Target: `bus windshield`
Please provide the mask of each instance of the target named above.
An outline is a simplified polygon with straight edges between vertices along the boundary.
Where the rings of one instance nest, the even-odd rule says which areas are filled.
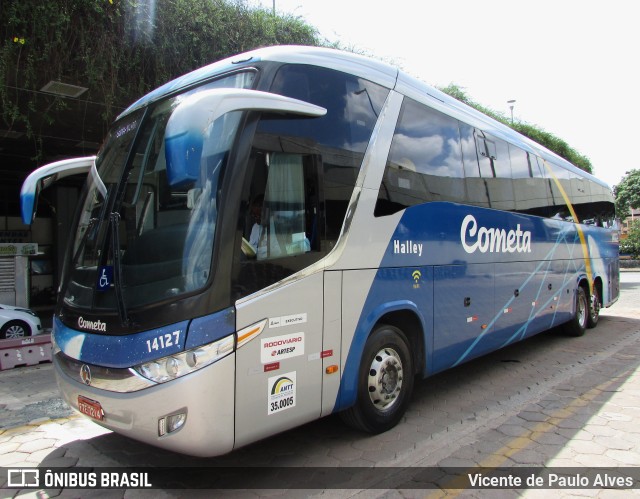
[[[123,318],[123,311],[161,301],[202,288],[209,281],[218,209],[222,201],[218,194],[230,149],[238,128],[240,112],[233,112],[222,116],[204,130],[199,143],[181,143],[182,153],[176,157],[176,146],[167,154],[165,131],[172,113],[185,98],[198,92],[214,88],[249,88],[253,84],[254,72],[243,72],[226,77],[130,114],[116,123],[96,160],[96,167],[89,176],[71,251],[64,300],[70,307],[107,312],[118,310]]]

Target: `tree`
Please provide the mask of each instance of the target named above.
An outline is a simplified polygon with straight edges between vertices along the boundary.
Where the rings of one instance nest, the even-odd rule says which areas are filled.
[[[628,254],[635,259],[640,257],[640,220],[635,220],[631,226],[628,233],[628,237],[620,241],[620,253],[624,254]]]
[[[0,0],[0,129],[25,133],[30,137],[37,134],[35,127],[42,119],[52,123],[56,118],[56,112],[69,106],[65,99],[42,94],[40,90],[48,81],[54,80],[90,88],[82,99],[104,105],[103,122],[108,125],[122,108],[162,83],[217,60],[258,47],[282,44],[321,45],[316,28],[291,15],[275,16],[265,10],[251,8],[242,0],[176,0],[161,2],[141,2],[137,0]]]
[[[614,187],[614,193],[616,200],[616,211],[618,218],[623,219],[627,217],[630,213],[630,209],[635,208],[640,208],[640,170],[634,169],[626,173],[621,182]]]
[[[511,122],[511,119],[502,114],[481,105],[472,100],[461,88],[454,84],[450,84],[449,86],[439,89],[443,92],[513,129],[525,136],[549,149],[579,168],[589,173],[593,171],[591,163],[589,159],[572,148],[563,140],[537,126],[519,121]]]

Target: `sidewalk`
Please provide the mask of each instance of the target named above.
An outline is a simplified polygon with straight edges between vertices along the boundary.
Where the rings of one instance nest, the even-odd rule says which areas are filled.
[[[52,363],[44,363],[36,366],[16,368],[0,372],[0,450],[0,467],[32,467],[36,466],[63,467],[77,466],[79,460],[78,456],[66,456],[69,450],[68,444],[80,440],[89,439],[108,432],[95,424],[75,414],[60,397],[55,380]],[[117,463],[110,463],[111,467]]]
[[[375,436],[358,434],[327,418],[217,458],[197,459],[162,451],[116,435],[75,414],[59,398],[51,363],[0,372],[0,467],[109,467],[158,466],[233,467],[274,466],[285,468],[299,466],[341,467],[370,466],[418,471],[408,481],[414,485],[420,482],[420,467],[455,467],[463,469],[533,467],[610,468],[640,472],[640,275],[625,273],[621,280],[625,291],[617,304],[603,311],[601,324],[578,339],[544,335],[437,376],[416,387],[413,402],[402,423],[387,433]],[[311,491],[324,497],[384,497],[423,498],[435,490],[401,488],[389,491],[379,489]],[[447,492],[466,497],[549,497],[549,490],[460,490],[450,483]],[[555,497],[611,497],[640,495],[640,489],[614,490],[584,489],[553,491]],[[242,497],[270,496],[305,497],[300,489],[281,493],[252,490]],[[62,497],[78,497],[77,491],[67,490],[53,494]],[[101,491],[101,496],[124,497],[123,493]]]
[[[37,424],[49,420],[70,416],[74,412],[61,400],[54,377],[52,363],[43,363],[35,366],[23,366],[0,372],[0,432],[18,425],[29,424]]]

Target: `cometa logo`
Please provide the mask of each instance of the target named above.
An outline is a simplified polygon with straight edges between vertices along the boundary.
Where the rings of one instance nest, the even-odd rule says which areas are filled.
[[[467,215],[462,222],[460,234],[461,240],[463,247],[467,253],[473,253],[478,250],[482,253],[490,252],[495,253],[531,252],[531,231],[522,231],[519,224],[516,225],[516,229],[507,230],[499,228],[488,228],[483,226],[479,227],[477,222],[473,215]]]
[[[95,321],[90,321],[86,320],[82,317],[78,317],[78,325],[80,328],[92,330],[97,331],[106,332],[106,323],[99,320]]]

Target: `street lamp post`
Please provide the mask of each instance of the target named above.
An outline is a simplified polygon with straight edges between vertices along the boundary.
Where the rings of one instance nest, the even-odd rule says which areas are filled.
[[[513,111],[516,100],[508,100],[507,103],[509,104],[511,115],[511,124],[513,125],[514,120]]]

